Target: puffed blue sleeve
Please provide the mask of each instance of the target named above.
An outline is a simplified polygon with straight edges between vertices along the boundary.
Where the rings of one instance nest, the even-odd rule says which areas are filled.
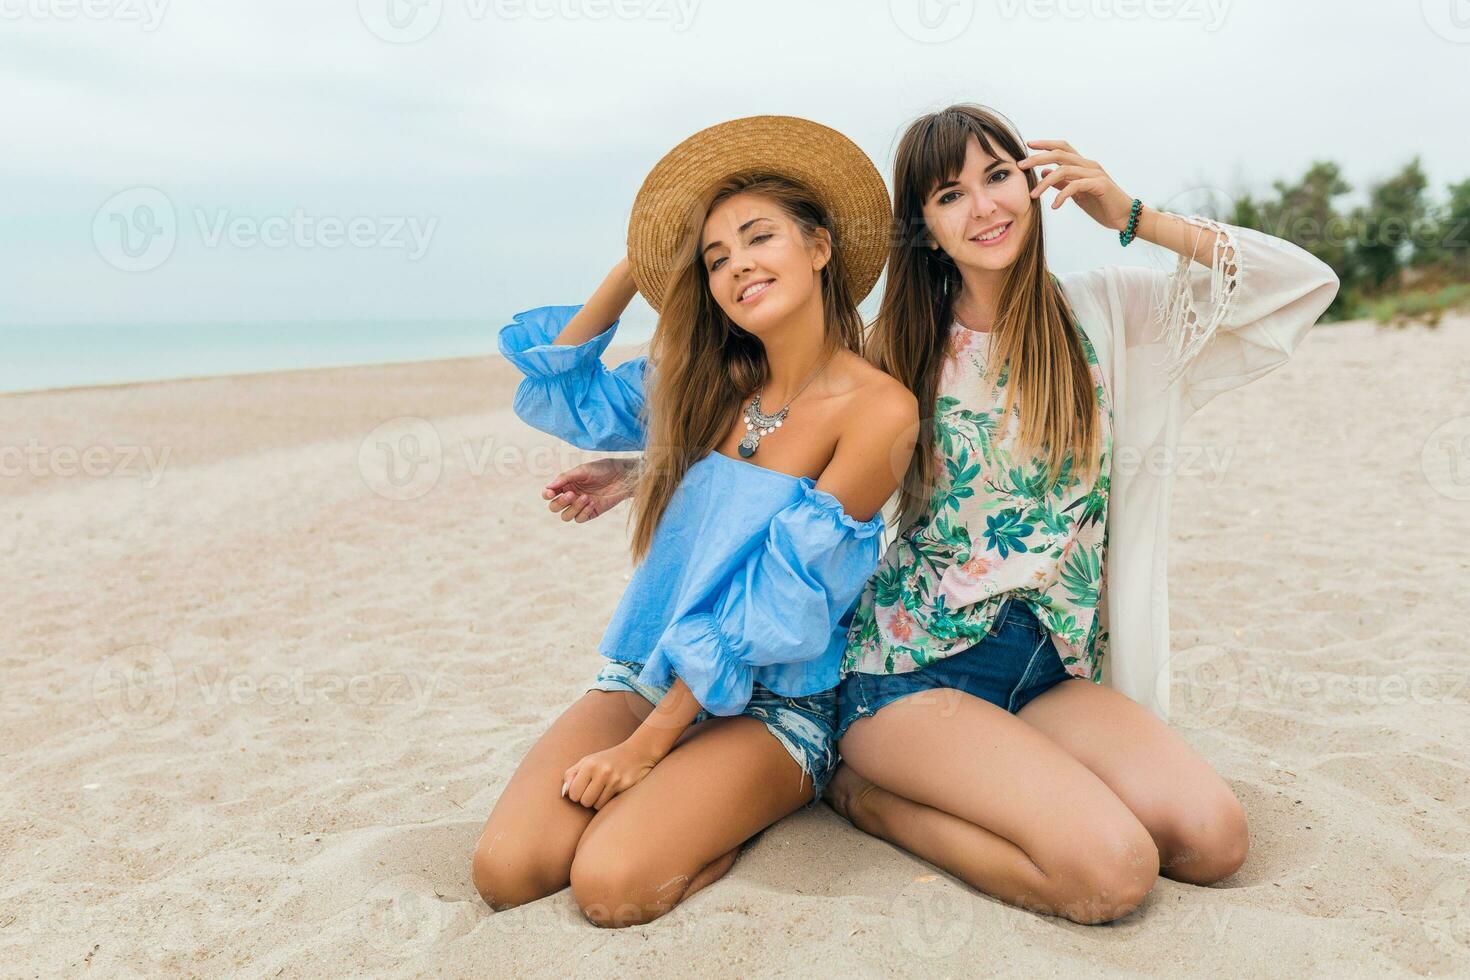
[[[835,496],[817,488],[811,478],[801,478],[801,496],[774,516],[765,535],[719,586],[709,591],[702,602],[668,624],[646,663],[639,680],[653,684],[667,683],[671,673],[683,679],[703,708],[714,715],[739,715],[750,699],[757,667],[815,659],[827,653],[835,635],[845,643],[846,618],[879,561],[883,520],[881,512],[865,523],[849,516]]]
[[[544,306],[515,314],[513,322],[501,328],[497,339],[500,352],[525,375],[514,395],[513,410],[525,423],[583,449],[606,451],[633,451],[645,448],[646,428],[642,415],[645,399],[646,356],[634,358],[608,371],[600,357],[610,344],[620,321],[580,345],[559,345],[552,342],[578,310],[579,306]]]

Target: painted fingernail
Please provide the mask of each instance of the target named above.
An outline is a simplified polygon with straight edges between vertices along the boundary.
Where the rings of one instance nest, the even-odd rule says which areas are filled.
[[[561,796],[565,798],[567,794],[568,790],[568,783],[564,781],[563,785],[561,789]]]

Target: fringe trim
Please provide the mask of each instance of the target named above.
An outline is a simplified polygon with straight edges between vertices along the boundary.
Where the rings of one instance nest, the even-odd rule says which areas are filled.
[[[1194,308],[1191,281],[1191,269],[1194,259],[1189,255],[1180,255],[1178,263],[1156,305],[1155,316],[1167,345],[1167,354],[1156,366],[1164,368],[1170,386],[1180,377],[1229,315],[1242,277],[1239,252],[1232,230],[1228,226],[1198,215],[1179,217],[1200,229],[1200,235],[1210,231],[1216,235],[1210,274],[1209,307],[1204,317]]]

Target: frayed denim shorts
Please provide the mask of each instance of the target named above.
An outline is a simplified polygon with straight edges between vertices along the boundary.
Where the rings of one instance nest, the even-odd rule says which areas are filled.
[[[742,713],[760,720],[795,760],[805,776],[810,778],[814,787],[813,797],[805,806],[812,807],[818,802],[838,763],[834,731],[837,703],[836,688],[813,695],[794,698],[783,697],[756,683],[750,701]],[[636,662],[608,659],[588,690],[620,691],[638,694],[651,704],[657,704],[673,684],[647,685],[637,679],[644,665]],[[702,709],[690,725],[715,717]]]
[[[913,671],[888,674],[850,673],[838,685],[838,721],[834,738],[840,739],[855,720],[875,714],[883,706],[910,695],[938,689],[959,690],[994,704],[1013,714],[1019,712],[1028,702],[1059,683],[1074,678],[1067,672],[1049,634],[1023,600],[1008,597],[987,634],[978,643]]]

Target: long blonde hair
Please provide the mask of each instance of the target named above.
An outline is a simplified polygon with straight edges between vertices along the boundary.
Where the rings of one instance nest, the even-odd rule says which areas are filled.
[[[646,557],[656,528],[688,468],[711,451],[725,437],[745,399],[769,380],[769,367],[762,342],[729,319],[713,298],[699,248],[704,217],[719,203],[738,193],[758,194],[776,203],[796,224],[809,244],[825,234],[831,243],[831,257],[819,272],[824,319],[824,357],[844,347],[862,355],[863,325],[853,300],[832,218],[809,189],[793,180],[772,174],[741,174],[732,176],[715,188],[697,221],[688,221],[677,268],[667,287],[649,354],[646,382],[647,445],[638,476],[632,511],[631,553],[636,562]]]
[[[923,203],[939,184],[956,178],[963,167],[968,139],[973,134],[987,153],[1000,160],[997,144],[1018,161],[1028,155],[1020,136],[1003,116],[977,104],[957,104],[915,120],[905,131],[897,149],[894,176],[894,231],[888,260],[886,287],[868,347],[875,364],[913,390],[923,411],[935,413],[938,383],[954,318],[954,305],[963,285],[959,269],[943,251],[931,248],[922,210]],[[1022,409],[1017,448],[1037,453],[1046,461],[1048,485],[1075,475],[1075,459],[1082,457],[1086,478],[1095,477],[1098,430],[1095,413],[1095,388],[1069,305],[1048,272],[1044,257],[1041,200],[1031,200],[1032,221],[1017,258],[1004,277],[999,293],[986,375],[987,386],[996,383],[1003,365],[1009,365],[1005,405],[1006,419],[1017,401]],[[935,482],[935,427],[932,413],[922,421],[916,450],[902,484],[898,527],[904,527],[927,509]],[[1037,184],[1033,167],[1023,171],[1029,189]]]

